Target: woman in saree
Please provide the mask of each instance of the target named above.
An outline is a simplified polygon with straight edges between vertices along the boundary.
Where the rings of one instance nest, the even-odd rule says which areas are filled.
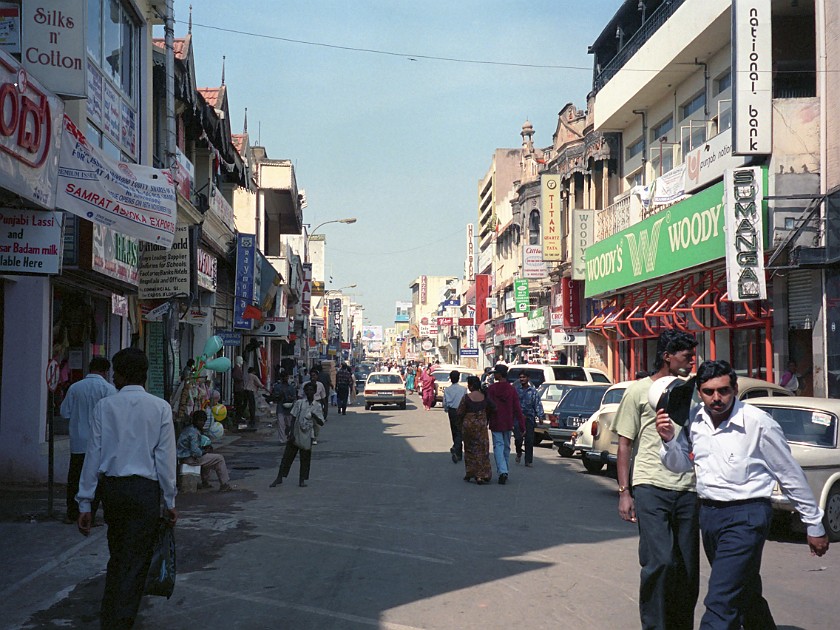
[[[422,390],[422,400],[424,408],[427,411],[433,407],[435,403],[435,393],[436,385],[434,377],[432,374],[432,367],[431,363],[422,373],[420,377],[420,383]]]
[[[477,484],[481,485],[490,481],[492,475],[489,452],[488,416],[494,414],[494,409],[491,403],[482,392],[480,379],[475,376],[470,376],[467,382],[468,392],[463,398],[459,406],[457,414],[462,422],[461,430],[463,442],[465,468],[466,472],[464,480],[468,482],[474,478]]]
[[[415,389],[415,369],[413,364],[409,364],[406,370],[406,388],[408,392],[414,393]]]

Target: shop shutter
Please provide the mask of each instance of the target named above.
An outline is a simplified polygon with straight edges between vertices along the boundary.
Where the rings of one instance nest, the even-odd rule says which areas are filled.
[[[816,286],[819,282],[819,272],[808,270],[791,270],[788,274],[788,326],[800,329],[807,329],[812,328],[816,320],[820,306],[819,293]]]

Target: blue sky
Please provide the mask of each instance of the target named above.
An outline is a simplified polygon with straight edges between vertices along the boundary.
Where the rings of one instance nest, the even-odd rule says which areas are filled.
[[[326,225],[328,289],[357,284],[350,292],[363,305],[371,324],[393,326],[394,302],[410,299],[409,282],[420,275],[462,275],[466,224],[477,219],[477,181],[488,171],[494,149],[521,146],[521,126],[527,118],[534,125],[536,146],[550,146],[559,110],[569,101],[584,109],[592,75],[592,59],[587,49],[619,7],[622,0],[590,0],[584,3],[552,0],[425,0],[421,3],[392,0],[324,0],[242,1],[198,0],[193,3],[193,41],[198,87],[219,86],[223,55],[233,131],[240,134],[247,106],[250,139],[265,146],[270,158],[294,160],[298,185],[307,191],[304,221],[312,226],[331,219],[357,217],[356,225]],[[413,58],[280,41],[275,37],[404,54]],[[176,1],[176,37],[187,31],[188,2]],[[478,64],[427,59],[423,56],[495,62]],[[565,68],[511,67],[505,63],[556,66]]]

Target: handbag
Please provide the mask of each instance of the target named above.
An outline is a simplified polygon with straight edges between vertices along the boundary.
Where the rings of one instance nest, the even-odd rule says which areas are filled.
[[[176,552],[173,528],[166,519],[160,519],[151,561],[145,584],[145,594],[165,597],[169,599],[173,593],[176,579]]]

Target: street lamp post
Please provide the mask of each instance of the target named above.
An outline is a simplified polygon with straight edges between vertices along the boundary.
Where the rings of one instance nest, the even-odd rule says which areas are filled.
[[[323,222],[315,227],[310,233],[308,237],[307,241],[310,241],[313,235],[322,227],[328,224],[337,223],[348,224],[352,224],[356,222],[358,218],[352,217],[350,218],[336,219]]]
[[[339,293],[345,289],[357,288],[357,284],[356,283],[335,289],[325,290],[325,299],[327,300],[328,330],[332,328],[331,324],[334,317],[330,308],[328,295]],[[342,328],[342,311],[344,306],[342,298],[338,313],[337,332],[337,361],[341,354]],[[328,343],[334,339],[331,335],[328,340]]]

